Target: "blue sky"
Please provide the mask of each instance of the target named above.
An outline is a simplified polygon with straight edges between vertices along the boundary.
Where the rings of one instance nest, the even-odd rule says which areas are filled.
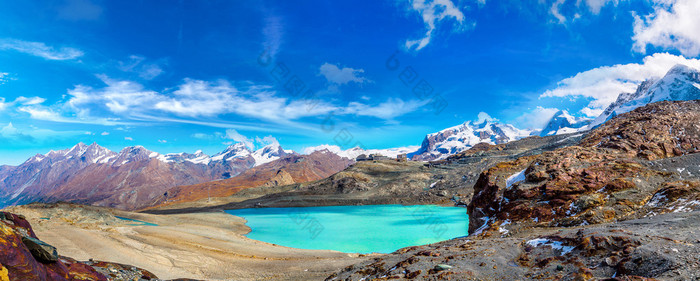
[[[302,152],[305,147],[326,144],[348,147],[385,148],[420,144],[424,135],[474,119],[483,111],[495,119],[523,128],[538,129],[560,108],[580,117],[594,117],[623,91],[629,91],[645,79],[660,76],[675,63],[696,64],[700,47],[700,36],[699,1],[687,0],[547,0],[513,1],[472,0],[340,1],[125,1],[63,0],[55,1],[0,1],[0,114],[0,164],[18,164],[33,154],[70,147],[78,142],[97,143],[117,151],[126,146],[140,145],[162,153],[202,150],[210,155],[224,149],[228,143],[242,141],[258,147],[276,139],[286,148]]]

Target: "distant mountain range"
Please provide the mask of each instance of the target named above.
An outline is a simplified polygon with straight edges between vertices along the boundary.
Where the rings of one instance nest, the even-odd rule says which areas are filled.
[[[156,201],[189,197],[201,197],[184,195],[183,191],[166,193],[176,186],[191,186],[196,189],[198,184],[235,177],[247,171],[278,178],[278,184],[319,179],[341,170],[361,154],[380,154],[391,157],[403,154],[416,161],[427,161],[443,159],[466,150],[479,143],[501,144],[533,135],[544,136],[585,131],[593,128],[618,115],[653,102],[668,100],[687,100],[700,99],[700,72],[682,65],[676,65],[662,78],[649,80],[641,83],[635,93],[623,93],[596,119],[575,118],[565,111],[558,111],[541,131],[521,130],[512,125],[487,120],[479,123],[471,121],[427,135],[420,146],[415,146],[389,149],[364,149],[357,147],[344,150],[337,146],[323,145],[306,149],[304,155],[283,148],[276,142],[254,151],[241,143],[233,144],[220,153],[210,156],[199,151],[191,153],[162,154],[150,151],[141,146],[127,147],[117,153],[96,144],[87,145],[80,143],[68,149],[35,155],[18,166],[0,166],[0,205],[21,204],[38,201],[43,202],[68,201],[127,209],[136,209],[146,207]],[[247,186],[261,182],[260,177],[249,176],[221,186]],[[314,160],[301,165],[294,161],[308,161],[304,159]]]
[[[499,144],[508,142],[529,136],[532,132],[528,130],[521,130],[509,124],[504,124],[496,122],[486,121],[476,124],[470,121],[460,125],[442,130],[438,132],[427,135],[418,150],[408,155],[412,160],[421,161],[426,161],[442,159],[454,154],[464,151],[479,143]]]
[[[543,135],[567,133],[590,130],[599,126],[608,120],[620,114],[628,112],[640,107],[659,101],[669,101],[692,100],[700,99],[700,72],[696,69],[691,68],[687,66],[678,64],[671,68],[662,78],[650,79],[641,83],[634,93],[620,93],[616,101],[611,104],[595,119],[589,120],[581,118],[577,119],[570,116],[564,112],[557,113],[542,132]]]

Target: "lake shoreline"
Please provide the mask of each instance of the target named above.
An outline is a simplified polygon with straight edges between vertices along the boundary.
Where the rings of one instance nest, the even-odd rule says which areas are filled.
[[[403,205],[393,204],[387,205],[340,206],[261,208],[226,210],[226,213],[246,220],[246,225],[253,229],[246,237],[260,241],[299,249],[322,250],[333,250],[345,253],[358,253],[362,254],[375,253],[390,253],[401,248],[430,244],[468,235],[468,216],[462,207],[446,207],[434,205]],[[283,235],[278,229],[285,229]]]
[[[322,280],[333,272],[375,256],[342,253],[334,251],[296,249],[250,239],[245,236],[251,229],[245,225],[245,219],[219,212],[170,215],[151,215],[98,207],[61,203],[57,204],[36,204],[8,207],[9,211],[26,216],[40,239],[58,248],[59,254],[82,260],[94,259],[129,264],[149,270],[162,279],[188,278],[207,280]],[[128,221],[119,220],[116,215],[159,225],[129,225]]]

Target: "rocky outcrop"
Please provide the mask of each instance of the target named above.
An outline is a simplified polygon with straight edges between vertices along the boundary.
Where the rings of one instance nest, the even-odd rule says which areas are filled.
[[[59,256],[55,247],[43,242],[37,238],[29,223],[20,215],[0,211],[0,261],[0,280],[106,280],[150,280],[158,278],[148,271],[134,267],[114,264],[106,262],[79,262],[68,257]],[[108,273],[109,269],[118,266],[121,270],[116,273]]]
[[[650,161],[693,154],[700,151],[700,101],[684,101],[680,102],[659,102],[618,116],[591,132],[577,145],[501,163],[483,172],[474,187],[474,196],[468,208],[470,219],[469,233],[489,230],[498,233],[499,225],[506,223],[511,230],[527,226],[572,226],[607,222],[644,215],[653,208],[652,197],[661,198],[666,193],[685,194],[683,200],[691,200],[696,192],[697,181],[675,182],[681,178],[677,174],[646,164]],[[700,208],[699,204],[685,204],[689,210]]]
[[[379,256],[365,262],[349,266],[329,276],[326,280],[621,280],[698,280],[700,276],[700,265],[696,258],[700,253],[700,235],[696,232],[700,224],[700,212],[670,213],[647,218],[601,225],[591,225],[572,228],[534,228],[526,233],[515,234],[509,237],[483,236],[458,238],[434,244],[404,248],[391,254]]]

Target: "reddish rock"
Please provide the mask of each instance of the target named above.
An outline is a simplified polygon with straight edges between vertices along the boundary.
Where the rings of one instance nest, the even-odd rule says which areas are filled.
[[[700,193],[697,183],[689,182],[668,184],[670,173],[651,169],[641,163],[645,160],[654,160],[700,152],[700,101],[680,101],[655,103],[618,116],[592,131],[576,146],[572,146],[534,156],[526,156],[513,161],[501,163],[483,172],[474,186],[474,196],[468,207],[470,218],[469,232],[473,233],[481,227],[509,221],[519,225],[569,226],[608,222],[635,215],[656,194],[660,192],[659,198],[674,200],[680,196]],[[507,180],[524,170],[524,181],[512,183]],[[667,208],[654,212],[665,212],[671,209]],[[680,205],[675,209],[688,208]]]
[[[105,266],[112,263],[104,263],[92,266],[86,263],[79,262],[67,257],[59,257],[58,260],[53,262],[47,261],[42,262],[34,256],[23,240],[29,237],[38,240],[32,229],[30,224],[21,216],[5,212],[0,212],[0,254],[0,280],[4,280],[5,276],[9,280],[27,281],[36,280],[50,280],[54,281],[71,280],[88,280],[101,281],[114,280],[97,271],[96,268]],[[128,272],[132,275],[146,276],[150,279],[156,278],[153,274],[145,270],[129,267]]]

